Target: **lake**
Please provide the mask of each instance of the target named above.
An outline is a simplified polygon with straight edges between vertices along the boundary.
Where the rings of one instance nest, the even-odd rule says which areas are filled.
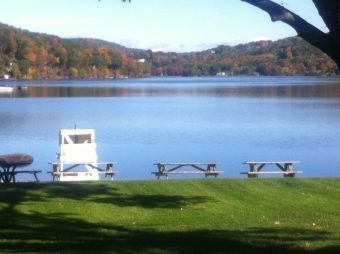
[[[96,130],[97,152],[100,161],[117,161],[119,173],[116,179],[149,179],[155,177],[149,173],[155,170],[153,162],[218,162],[220,170],[224,171],[223,177],[246,177],[239,172],[249,170],[242,162],[247,161],[298,160],[302,162],[295,168],[305,172],[298,177],[311,177],[340,176],[340,78],[304,77],[217,77],[215,78],[158,78],[92,81],[0,81],[0,85],[10,85],[16,87],[13,92],[0,92],[0,154],[23,152],[33,155],[35,161],[30,168],[42,170],[41,180],[51,180],[49,162],[55,162],[59,139],[59,130],[67,128],[92,128]]]

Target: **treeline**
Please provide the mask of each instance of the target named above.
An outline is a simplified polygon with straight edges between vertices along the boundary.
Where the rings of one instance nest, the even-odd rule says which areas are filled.
[[[134,59],[127,56],[125,52],[117,49],[112,45],[104,42],[100,43],[94,40],[63,39],[58,37],[43,34],[33,33],[23,30],[0,24],[0,75],[18,79],[63,79],[67,78],[74,79],[83,79],[116,78],[128,76],[142,76],[151,74],[151,66],[146,63],[140,63]]]
[[[320,51],[297,37],[293,37],[273,42],[269,41],[254,42],[235,46],[220,46],[216,48],[200,52],[182,53],[174,53],[154,52],[147,50],[130,49],[114,43],[92,39],[65,39],[50,35],[34,33],[0,24],[0,77],[19,79],[93,79],[154,76],[204,76],[227,75],[333,75],[338,71],[333,61]]]
[[[216,48],[200,52],[179,54],[171,53],[153,53],[151,58],[153,75],[164,75],[195,76],[228,75],[262,75],[266,76],[289,75],[333,75],[337,73],[337,66],[331,59],[319,50],[309,44],[299,37],[291,37],[273,42],[271,41],[264,41],[254,42],[232,46],[219,46]],[[144,54],[147,59],[150,53]],[[134,56],[134,54],[129,55]]]

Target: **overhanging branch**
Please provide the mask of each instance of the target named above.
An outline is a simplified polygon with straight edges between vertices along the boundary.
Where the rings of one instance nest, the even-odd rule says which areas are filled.
[[[327,54],[330,54],[329,49],[329,39],[328,35],[306,21],[296,14],[292,12],[280,5],[276,3],[269,0],[241,0],[255,6],[261,9],[266,12],[270,15],[272,21],[281,21],[289,25],[296,30],[297,34],[304,39]]]
[[[340,14],[339,16],[340,8],[340,0],[313,0],[313,2],[318,11],[319,14],[322,18],[329,30],[335,33],[339,33],[340,31]]]

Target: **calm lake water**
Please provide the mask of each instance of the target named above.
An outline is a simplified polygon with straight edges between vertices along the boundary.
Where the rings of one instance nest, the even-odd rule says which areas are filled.
[[[52,170],[48,163],[56,161],[55,155],[58,150],[58,142],[59,128],[92,128],[96,129],[97,150],[100,161],[117,161],[119,173],[116,179],[149,179],[154,177],[149,173],[155,170],[153,162],[220,162],[219,169],[224,171],[223,177],[246,177],[239,173],[249,169],[241,163],[245,161],[299,160],[302,162],[295,168],[305,171],[300,177],[340,176],[340,78],[290,77],[269,78],[261,77],[227,77],[225,78],[158,78],[127,80],[93,81],[51,81],[17,82],[0,81],[0,85],[18,86],[12,92],[0,92],[0,154],[23,152],[33,155],[35,160],[31,168],[43,170],[42,180],[51,180],[51,176],[46,172]]]

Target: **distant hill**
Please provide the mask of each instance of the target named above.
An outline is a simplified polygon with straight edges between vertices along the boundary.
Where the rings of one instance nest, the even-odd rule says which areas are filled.
[[[86,38],[65,39],[57,36],[31,32],[0,23],[0,77],[19,79],[88,79],[157,76],[204,76],[227,75],[333,75],[338,71],[334,62],[323,53],[298,37],[292,37],[276,41],[262,41],[232,46],[220,46],[199,52],[180,53],[166,52],[153,52],[149,50],[133,49],[114,43],[96,39]]]
[[[73,38],[71,39],[64,39],[67,40],[71,41],[74,43],[80,45],[78,46],[91,47],[102,47],[104,46],[109,48],[113,48],[123,51],[128,49],[122,45],[116,43],[110,42],[104,40],[91,38]]]

